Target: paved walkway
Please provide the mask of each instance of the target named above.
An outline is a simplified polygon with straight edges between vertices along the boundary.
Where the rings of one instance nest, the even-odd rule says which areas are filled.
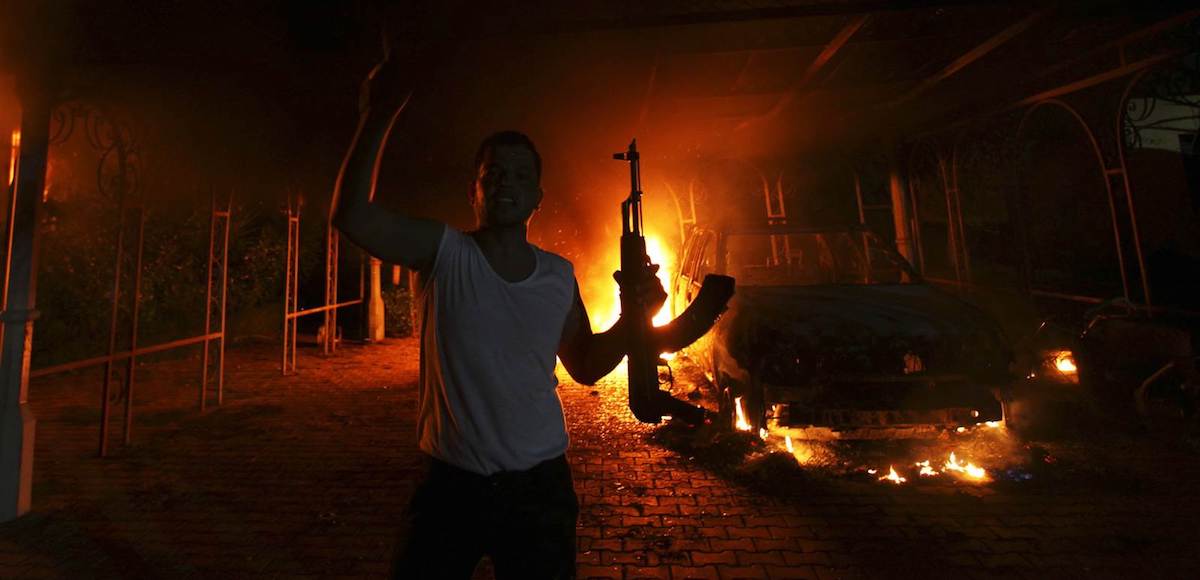
[[[571,461],[582,506],[579,533],[580,578],[1119,577],[1194,577],[1194,558],[1200,549],[1197,453],[1189,449],[1136,443],[1106,444],[1104,461],[1092,467],[1096,444],[1036,447],[1020,472],[986,485],[962,483],[945,476],[893,486],[834,458],[819,469],[800,469],[783,453],[744,463],[731,459],[747,440],[638,424],[624,405],[624,383],[614,376],[594,389],[565,381],[561,389],[572,439]],[[394,525],[407,499],[418,458],[414,440],[416,344],[408,339],[371,346],[349,345],[329,359],[302,348],[299,375],[279,377],[276,350],[263,344],[230,352],[225,406],[201,415],[194,406],[199,363],[192,359],[145,365],[139,370],[134,445],[105,460],[95,459],[99,375],[97,371],[37,381],[30,395],[39,420],[33,514],[0,526],[0,578],[384,578],[394,540]],[[491,578],[486,562],[475,577]]]

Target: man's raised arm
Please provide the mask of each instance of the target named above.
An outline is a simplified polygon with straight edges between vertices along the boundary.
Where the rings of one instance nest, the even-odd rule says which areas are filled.
[[[400,92],[399,66],[386,60],[373,70],[364,84],[360,120],[354,138],[343,163],[336,183],[331,214],[332,224],[348,236],[354,243],[381,260],[423,270],[432,264],[445,226],[439,222],[408,217],[388,210],[373,202],[382,151],[396,119],[411,98],[411,91]]]

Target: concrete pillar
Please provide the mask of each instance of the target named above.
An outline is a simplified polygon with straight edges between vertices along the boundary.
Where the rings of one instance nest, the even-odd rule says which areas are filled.
[[[897,249],[911,264],[916,264],[916,255],[912,233],[907,190],[907,185],[895,155],[889,162],[889,186],[895,233],[895,241]]]
[[[381,293],[381,260],[371,257],[370,264],[369,291],[367,317],[367,339],[371,341],[382,341],[385,336],[385,311]]]
[[[21,142],[7,226],[8,268],[0,330],[0,522],[14,519],[29,511],[33,469],[35,420],[28,403],[28,388],[33,322],[37,317],[35,306],[36,275],[35,260],[35,234],[38,222],[37,212],[44,191],[49,140],[49,124],[52,105],[47,93],[22,97]]]

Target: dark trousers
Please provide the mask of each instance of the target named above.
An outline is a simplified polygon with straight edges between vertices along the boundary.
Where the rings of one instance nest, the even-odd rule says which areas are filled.
[[[497,579],[571,579],[575,577],[575,530],[578,513],[578,504],[569,467],[564,455],[519,472],[506,472],[485,476],[466,471],[432,458],[427,458],[428,467],[423,480],[418,485],[406,511],[392,572],[394,579],[469,579],[483,554],[491,557]]]

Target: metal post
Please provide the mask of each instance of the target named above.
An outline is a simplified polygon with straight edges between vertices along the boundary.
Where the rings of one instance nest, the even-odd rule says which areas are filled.
[[[957,227],[957,223],[954,217],[953,205],[945,161],[942,156],[938,155],[939,176],[941,178],[946,205],[948,254],[955,271],[955,280],[959,288],[963,287],[963,279],[959,257],[959,249]]]
[[[131,427],[133,419],[133,396],[134,392],[136,357],[135,353],[138,347],[138,331],[142,274],[145,218],[145,207],[141,205],[138,209],[138,225],[136,258],[134,274],[133,300],[132,313],[130,324],[130,348],[131,356],[127,359],[126,365],[124,391],[125,395],[125,414],[123,434],[123,445],[128,446],[131,440]]]
[[[0,330],[2,349],[0,359],[0,522],[12,520],[30,511],[36,420],[28,404],[28,385],[33,328],[36,313],[36,234],[38,205],[45,187],[51,105],[48,94],[22,100],[21,137],[22,141],[11,198],[7,228],[6,281]]]
[[[120,191],[118,205],[118,220],[117,240],[115,246],[114,283],[112,292],[108,356],[111,357],[116,350],[116,346],[119,306],[125,219],[124,194]],[[109,360],[104,366],[104,371],[102,391],[100,437],[98,453],[100,457],[106,457],[110,412],[111,377],[113,365],[113,361]]]
[[[861,188],[861,182],[860,177],[857,171],[854,171],[854,187],[858,213],[859,224],[865,226],[866,224],[864,206]]]
[[[206,288],[204,314],[204,334],[207,338],[211,331],[211,310],[213,283],[212,267],[213,268],[217,218],[215,190],[210,190],[210,230],[209,243],[206,261]],[[209,362],[209,341],[206,337],[202,344],[201,364],[202,362],[199,396],[199,407],[201,411],[206,411]]]
[[[961,193],[959,187],[957,164],[957,147],[955,146],[951,152],[950,171],[950,183],[955,212],[958,235],[958,246],[959,254],[956,259],[961,261],[965,284],[960,284],[960,289],[965,292],[972,286],[973,282],[971,271],[969,250],[966,239],[965,227],[962,214]]]
[[[300,221],[303,204],[303,197],[297,197],[296,213],[293,220],[294,236],[294,248],[291,253],[292,263],[291,303],[294,312],[299,310],[298,304],[299,268],[299,255],[301,247],[301,237]],[[297,356],[297,342],[298,322],[297,318],[292,318],[288,346],[290,354],[290,369],[294,372],[296,368]]]
[[[283,264],[283,358],[280,369],[286,376],[288,372],[288,364],[293,345],[292,336],[295,332],[295,322],[291,315],[296,309],[294,290],[296,275],[294,265],[294,256],[299,250],[299,244],[296,240],[299,236],[300,215],[299,208],[293,208],[292,193],[288,193],[288,244],[287,257]]]
[[[330,305],[337,304],[339,299],[338,292],[338,285],[340,265],[340,238],[336,229],[330,227],[329,231],[333,250],[331,263],[332,271],[329,281],[330,287]],[[327,329],[326,338],[329,347],[326,353],[331,354],[336,351],[338,344],[338,318],[339,310],[335,308],[329,309],[330,325]]]
[[[223,405],[224,365],[227,335],[226,330],[226,319],[228,256],[230,231],[232,226],[232,191],[226,203],[226,209],[222,212],[225,222],[221,266],[221,291],[220,314],[220,332],[218,356],[217,383],[217,406]]]
[[[861,187],[861,180],[857,170],[853,170],[853,181],[858,211],[859,226],[866,227],[865,212]],[[868,273],[872,270],[871,262],[870,247],[867,235],[864,233],[862,237],[863,251]]]
[[[920,218],[920,210],[917,195],[910,186],[909,191],[909,199],[911,206],[911,212],[912,232],[915,243],[915,266],[922,275],[925,273],[924,262],[925,256],[923,246]]]
[[[900,253],[911,263],[914,257],[907,210],[908,206],[905,200],[905,184],[900,172],[899,165],[894,154],[890,157],[889,178],[889,185],[891,196],[896,245]]]
[[[325,303],[326,307],[337,303],[338,296],[337,289],[339,253],[339,237],[337,231],[331,224],[327,224],[326,235],[326,278]],[[324,312],[325,332],[323,344],[323,353],[327,355],[335,351],[336,347],[337,309],[329,308]]]
[[[1127,85],[1118,104],[1115,130],[1119,166],[1114,170],[1119,172],[1122,178],[1122,185],[1128,208],[1131,227],[1131,236],[1133,240],[1136,260],[1139,268],[1144,303],[1148,307],[1153,307],[1148,271],[1145,262],[1138,221],[1133,198],[1134,193],[1128,170],[1126,148],[1123,136],[1124,117],[1126,113],[1125,106],[1134,87],[1149,73],[1148,69],[1136,74]],[[1153,308],[1147,308],[1147,313],[1153,317]],[[1122,61],[1124,58],[1124,45],[1122,44]]]
[[[286,219],[287,223],[285,261],[285,284],[283,300],[282,332],[281,337],[281,374],[287,375],[289,329],[291,324],[290,316],[291,278],[292,228],[292,215],[291,196],[289,192],[287,199]]]

